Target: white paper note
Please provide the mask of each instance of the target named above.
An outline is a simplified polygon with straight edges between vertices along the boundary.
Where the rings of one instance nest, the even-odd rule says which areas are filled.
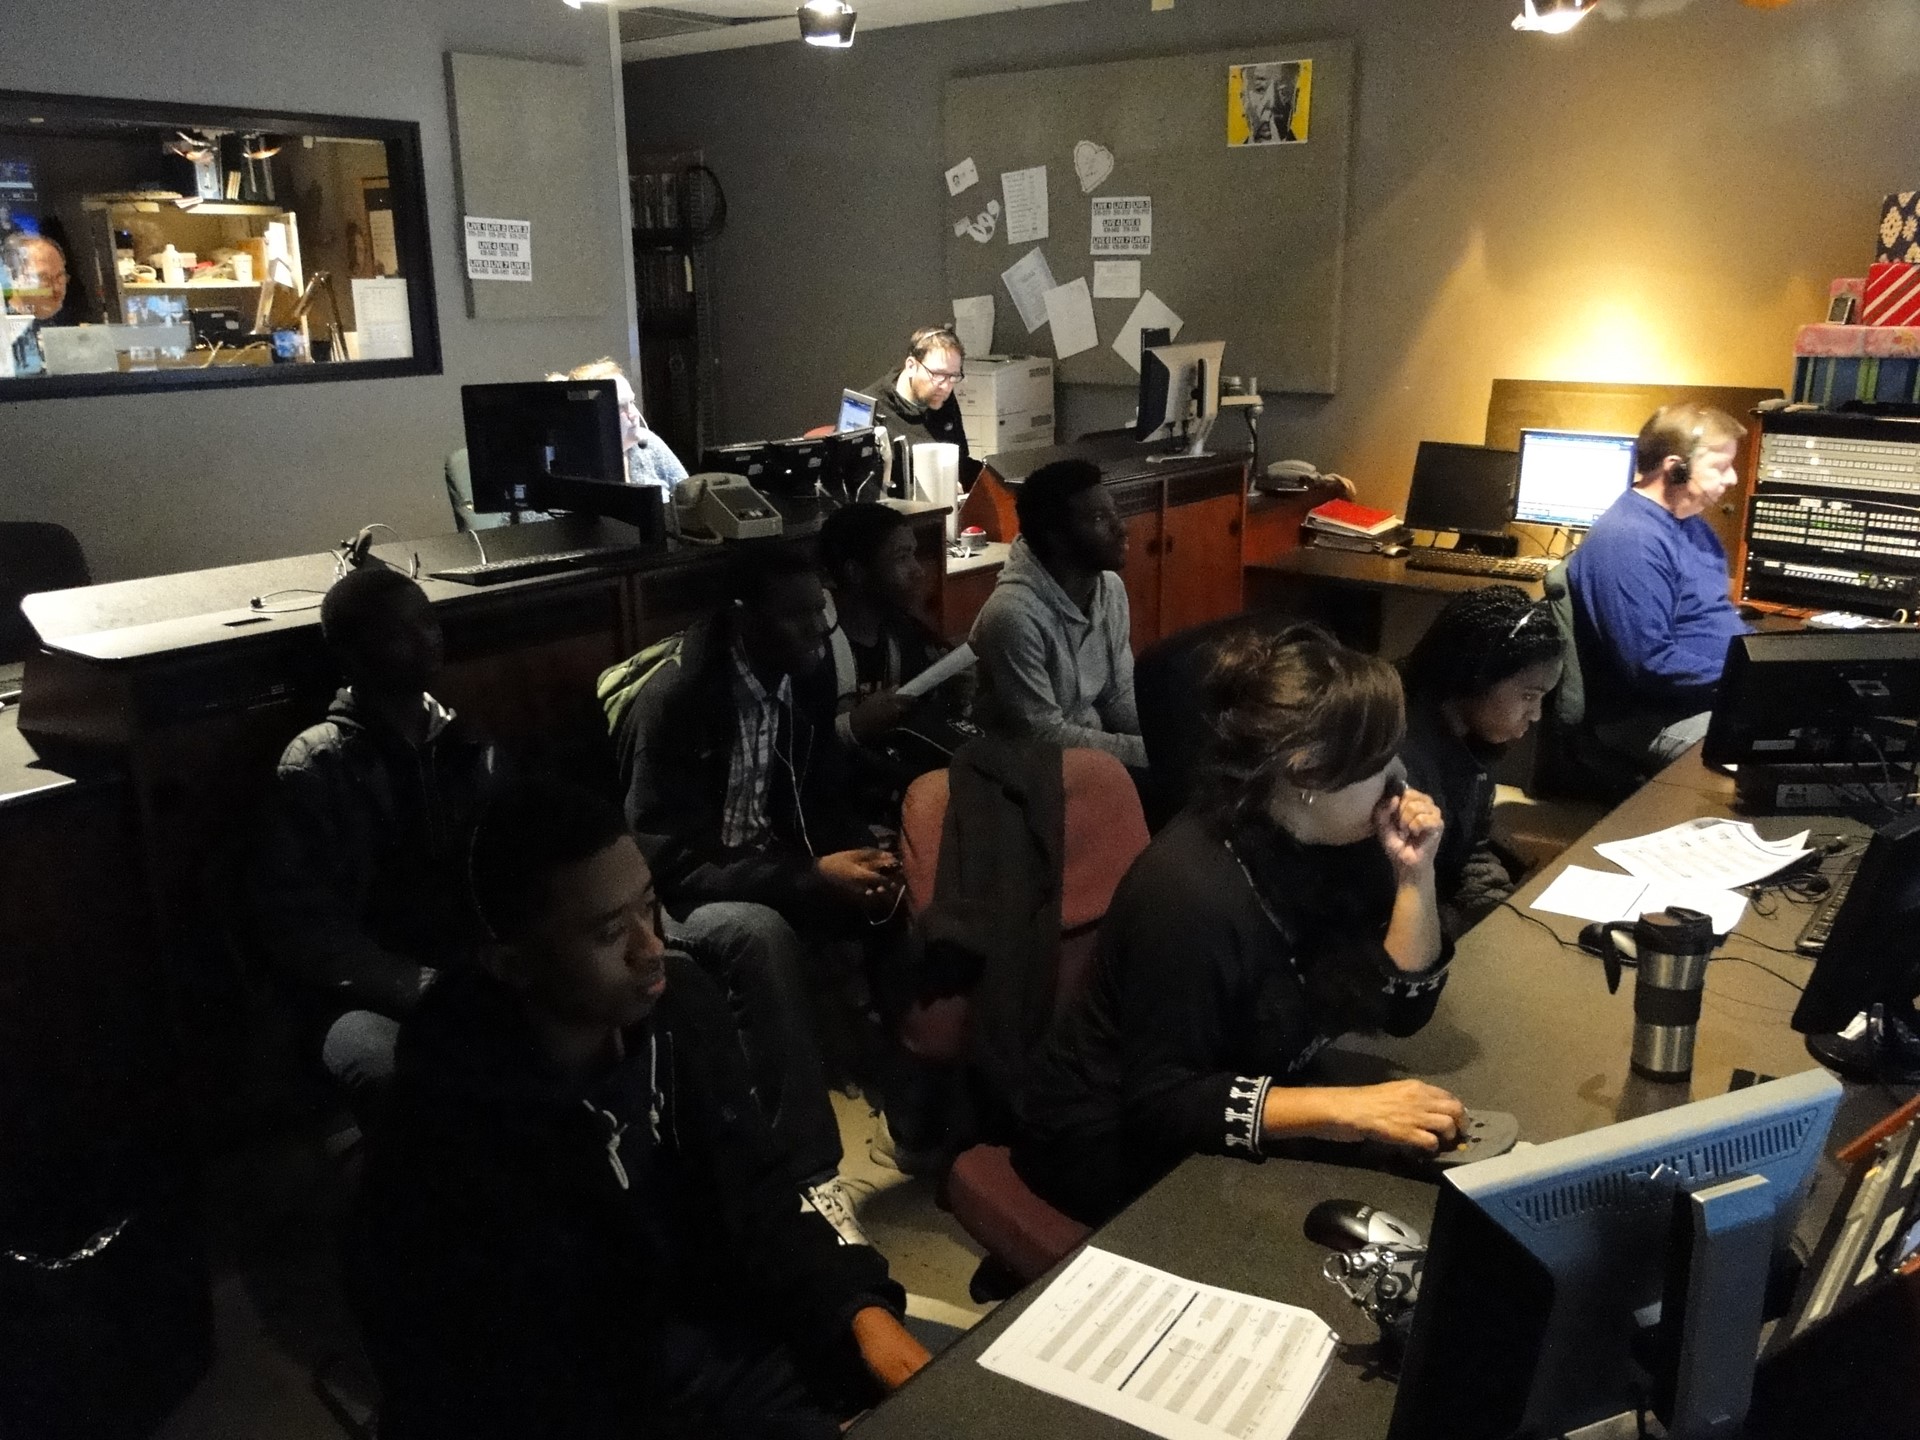
[[[1150,290],[1146,290],[1127,318],[1111,346],[1133,371],[1140,369],[1140,336],[1143,329],[1164,328],[1171,330],[1171,338],[1176,339],[1184,321]]]
[[[1024,244],[1049,238],[1049,222],[1046,166],[1001,173],[1001,180],[1006,209],[1007,240],[1010,245]]]
[[[531,221],[465,216],[466,269],[469,280],[532,282],[533,277],[531,251]],[[269,248],[269,273],[273,272],[271,242]]]
[[[960,673],[973,667],[977,658],[969,645],[963,643],[956,649],[941,657],[923,671],[907,680],[897,687],[896,694],[908,698],[918,698]]]
[[[1026,329],[1029,335],[1048,323],[1045,295],[1057,285],[1043,250],[1037,247],[1001,274]]]
[[[983,356],[991,353],[995,315],[995,297],[990,295],[957,298],[952,301],[955,329],[964,353],[969,356]]]
[[[1336,1347],[1336,1336],[1313,1311],[1187,1280],[1089,1245],[978,1358],[982,1367],[1172,1440],[1280,1440],[1292,1432],[1324,1377]]]
[[[1091,234],[1090,253],[1097,255],[1128,256],[1146,256],[1152,253],[1152,204],[1150,196],[1101,197],[1091,200]]]
[[[1058,358],[1064,359],[1092,348],[1099,344],[1090,290],[1084,276],[1047,290],[1044,300]]]
[[[1126,299],[1139,297],[1141,293],[1141,268],[1138,260],[1094,261],[1092,291],[1094,298]]]
[[[945,172],[945,180],[950,196],[957,196],[976,184],[979,178],[975,160],[968,156]]]
[[[1745,914],[1747,899],[1735,891],[1696,886],[1664,886],[1650,883],[1640,877],[1569,866],[1531,903],[1534,910],[1603,922],[1638,919],[1641,915],[1676,906],[1695,910],[1711,916],[1716,934],[1730,934]]]
[[[408,304],[407,280],[400,278],[374,279],[354,278],[351,284],[357,331],[357,360],[402,359],[411,357],[411,325]]]
[[[1704,816],[1651,834],[1597,845],[1596,852],[1627,871],[1649,881],[1671,887],[1701,886],[1726,889],[1762,880],[1809,853],[1804,847],[1807,831],[1782,841],[1764,841],[1749,823]]]

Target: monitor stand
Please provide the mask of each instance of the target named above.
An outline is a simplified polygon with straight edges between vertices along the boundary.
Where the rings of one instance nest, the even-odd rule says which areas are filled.
[[[1920,1017],[1910,1003],[1873,1005],[1857,1025],[1839,1033],[1809,1035],[1806,1039],[1807,1051],[1818,1061],[1844,1078],[1864,1083],[1900,1086],[1920,1085]]]
[[[1456,539],[1453,548],[1460,553],[1469,553],[1510,559],[1518,554],[1518,538],[1510,533],[1497,536],[1456,532]]]

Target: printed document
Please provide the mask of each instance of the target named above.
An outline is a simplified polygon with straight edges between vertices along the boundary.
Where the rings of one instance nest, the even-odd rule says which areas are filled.
[[[1006,209],[1007,241],[1011,246],[1047,239],[1049,234],[1049,210],[1046,166],[1001,173],[1001,180]]]
[[[1022,322],[1030,335],[1049,322],[1046,300],[1046,293],[1056,287],[1056,282],[1044,252],[1037,246],[1002,273],[1002,281],[1007,287]]]
[[[1596,853],[1647,881],[1670,887],[1702,887],[1729,889],[1762,880],[1811,853],[1805,847],[1808,831],[1781,841],[1764,841],[1749,823],[1704,816],[1651,834],[1595,845]]]
[[[1697,886],[1672,887],[1651,883],[1640,877],[1569,866],[1532,902],[1530,909],[1601,922],[1637,920],[1640,915],[1678,905],[1711,916],[1716,934],[1728,934],[1736,927],[1746,910],[1747,899],[1735,891]]]

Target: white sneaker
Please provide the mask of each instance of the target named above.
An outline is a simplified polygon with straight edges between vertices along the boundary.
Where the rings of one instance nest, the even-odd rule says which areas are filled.
[[[862,1228],[856,1215],[853,1200],[843,1180],[837,1175],[801,1191],[802,1204],[821,1215],[835,1230],[842,1244],[872,1246],[872,1242]]]

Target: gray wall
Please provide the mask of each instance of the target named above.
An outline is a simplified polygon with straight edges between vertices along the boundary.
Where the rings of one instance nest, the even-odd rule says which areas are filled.
[[[1853,0],[1760,11],[1725,0],[1613,0],[1568,37],[1521,36],[1507,26],[1518,0],[1185,0],[1157,14],[1142,0],[1093,0],[1006,15],[868,33],[845,54],[782,46],[631,64],[625,70],[632,146],[701,146],[727,188],[731,220],[715,252],[724,439],[792,432],[831,417],[838,387],[877,374],[915,325],[946,315],[941,238],[952,209],[941,183],[940,88],[948,76],[1341,35],[1358,42],[1358,85],[1339,395],[1269,401],[1263,457],[1303,456],[1350,475],[1379,503],[1398,505],[1419,439],[1480,440],[1491,379],[1507,377],[1787,386],[1794,325],[1824,316],[1828,279],[1865,273],[1883,192],[1920,185],[1920,7],[1911,0]],[[1090,386],[1062,395],[1063,435],[1129,418],[1131,392]]]
[[[549,368],[628,350],[625,290],[608,294],[605,315],[584,319],[511,322],[469,320],[464,306],[443,55],[453,49],[586,63],[593,95],[593,125],[579,140],[602,160],[606,180],[598,217],[614,277],[625,263],[625,212],[617,197],[617,109],[604,10],[573,11],[556,0],[332,0],[322,8],[270,0],[93,0],[77,6],[52,0],[7,0],[0,88],[406,119],[420,124],[445,373],[441,376],[189,394],[0,403],[0,519],[51,519],[77,532],[98,579],[115,579],[313,551],[376,519],[414,536],[452,528],[440,477],[445,453],[462,442],[457,388],[463,383],[537,377]]]

